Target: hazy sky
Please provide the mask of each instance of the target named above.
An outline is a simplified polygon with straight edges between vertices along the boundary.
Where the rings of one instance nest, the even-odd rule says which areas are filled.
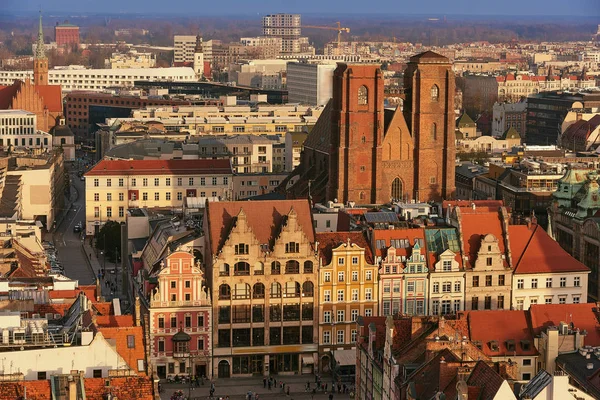
[[[37,11],[41,5],[46,11],[97,12],[115,13],[126,12],[136,12],[143,13],[164,12],[199,15],[204,14],[260,14],[285,12],[308,13],[364,13],[397,14],[427,14],[538,15],[592,16],[600,16],[600,0],[422,0],[379,0],[373,1],[353,0],[199,0],[0,0],[1,8],[7,11]]]

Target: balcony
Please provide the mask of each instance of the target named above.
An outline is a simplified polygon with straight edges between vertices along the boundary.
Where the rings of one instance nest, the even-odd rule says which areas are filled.
[[[182,359],[189,358],[190,354],[189,352],[174,352],[173,354],[173,358],[178,359]]]
[[[250,274],[250,272],[249,271],[239,270],[238,271],[234,271],[234,276],[249,276]]]

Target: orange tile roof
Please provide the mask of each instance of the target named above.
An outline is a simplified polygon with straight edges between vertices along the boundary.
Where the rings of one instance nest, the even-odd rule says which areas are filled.
[[[27,399],[32,400],[52,400],[51,391],[50,380],[37,380],[35,381],[20,381],[0,382],[0,400],[14,400],[24,398],[26,391]]]
[[[547,273],[570,272],[582,272],[589,271],[590,269],[567,253],[562,247],[547,234],[545,230],[535,223],[530,230],[525,226],[509,226],[511,248],[515,248],[515,251],[519,251],[524,241],[525,247],[522,252],[521,256],[517,258],[518,254],[512,254],[515,268],[514,273],[519,274]],[[513,242],[519,243],[513,247]]]
[[[485,209],[480,209],[479,206],[476,210],[470,209],[461,210],[462,222],[462,235],[465,251],[469,257],[470,267],[474,266],[481,243],[481,239],[488,234],[494,235],[498,240],[499,248],[502,254],[506,254],[504,238],[500,214],[498,211],[492,211]],[[508,265],[505,259],[505,266]]]
[[[84,175],[92,177],[94,176],[115,175],[137,175],[141,174],[148,175],[167,175],[190,174],[232,174],[231,164],[229,159],[192,159],[188,160],[176,159],[171,160],[103,160],[98,163],[88,172]]]
[[[367,263],[373,264],[373,257],[370,246],[363,232],[353,231],[355,232],[325,232],[316,234],[316,239],[319,244],[319,254],[323,261],[323,265],[327,265],[331,263],[332,254],[332,250],[340,245],[349,242],[365,249],[365,258]]]
[[[105,316],[110,315],[114,313],[113,304],[110,302],[96,302],[98,303],[93,303],[93,307],[95,308],[99,315],[101,315]]]
[[[206,214],[208,218],[208,222],[212,253],[216,254],[227,238],[233,222],[243,208],[249,226],[260,244],[270,244],[277,236],[282,224],[293,207],[298,217],[298,222],[310,243],[314,243],[315,237],[309,201],[304,199],[302,200],[282,200],[213,202],[207,203]]]
[[[57,314],[64,316],[66,312],[71,307],[72,303],[55,303],[53,304],[34,304],[34,313],[37,313],[43,316],[48,313]]]
[[[98,315],[96,319],[96,324],[100,327],[128,327],[133,326],[133,315],[122,315],[118,316],[114,315]]]
[[[480,341],[482,344],[482,350],[485,355],[492,357],[518,355],[533,355],[537,354],[533,341],[533,337],[529,328],[526,311],[520,310],[486,310],[484,311],[470,311],[467,317],[469,322],[470,338],[473,341]],[[508,351],[507,346],[507,340],[513,340],[515,344],[515,350]],[[524,350],[521,345],[520,340],[529,340],[529,350]],[[498,345],[498,351],[492,351],[490,345],[490,341],[496,341]]]
[[[129,367],[138,374],[145,374],[145,371],[138,371],[138,360],[143,360],[144,362],[143,366],[145,367],[145,354],[143,338],[143,328],[140,326],[130,326],[126,327],[100,327],[99,330],[107,340],[114,340],[116,345],[116,350],[126,361]],[[133,336],[134,344],[132,348],[128,347],[128,336]]]
[[[374,247],[375,255],[381,257],[386,257],[387,251],[391,244],[391,240],[401,240],[408,239],[410,243],[410,248],[398,248],[396,254],[400,256],[410,256],[416,238],[424,240],[425,236],[424,228],[410,228],[408,229],[397,229],[389,230],[377,229],[372,231],[374,243],[375,245],[377,240],[386,240],[386,247],[383,249],[378,249],[376,245]]]
[[[549,326],[558,326],[561,321],[570,324],[573,322],[574,327],[581,331],[586,330],[587,334],[584,339],[585,345],[600,346],[600,325],[599,320],[600,314],[595,303],[583,303],[581,304],[539,304],[531,305],[529,311],[531,326],[535,335],[538,335]]]
[[[117,398],[120,400],[154,400],[154,389],[152,379],[147,376],[132,376],[128,377],[118,377],[110,378],[110,387],[105,387],[105,378],[84,378],[84,384],[85,392],[87,400],[104,400],[107,394],[111,393],[113,398]]]

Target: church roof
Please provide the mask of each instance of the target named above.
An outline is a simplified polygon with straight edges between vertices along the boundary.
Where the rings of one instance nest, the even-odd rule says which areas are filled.
[[[329,149],[331,134],[331,124],[332,100],[330,99],[318,119],[310,133],[308,135],[303,146],[324,153],[329,153]]]
[[[432,51],[428,51],[421,53],[414,56],[410,57],[410,62],[416,62],[420,63],[435,62],[439,63],[440,62],[448,63],[449,59],[446,57]]]
[[[44,104],[51,113],[62,113],[62,93],[60,85],[35,85],[29,83],[35,91],[43,100]],[[28,83],[18,80],[9,86],[0,86],[0,109],[10,109],[14,108],[12,105],[15,97]]]
[[[52,127],[49,133],[56,137],[73,137],[74,135],[70,128],[66,125],[54,125],[56,126]]]
[[[521,137],[518,131],[512,126],[511,126],[502,134],[501,138],[502,140],[511,139],[520,139]]]

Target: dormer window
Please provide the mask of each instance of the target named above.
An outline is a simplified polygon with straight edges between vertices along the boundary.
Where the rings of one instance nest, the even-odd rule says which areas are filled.
[[[528,340],[521,340],[521,344],[522,350],[526,351],[530,350],[530,341]]]
[[[515,351],[515,341],[513,340],[508,340],[506,343],[507,350],[510,351]]]
[[[491,351],[495,352],[499,351],[498,341],[490,341],[489,344]]]

